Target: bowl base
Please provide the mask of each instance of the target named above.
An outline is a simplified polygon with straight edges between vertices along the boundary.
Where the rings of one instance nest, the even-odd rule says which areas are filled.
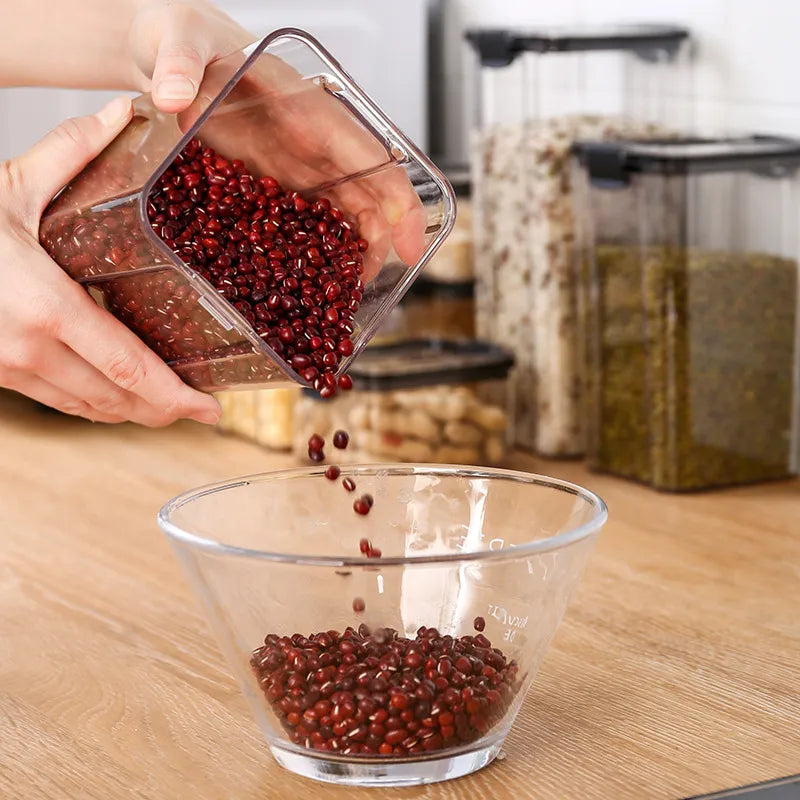
[[[277,762],[286,769],[299,775],[319,781],[343,785],[395,787],[426,784],[461,777],[479,770],[491,763],[500,751],[504,739],[500,739],[488,744],[484,742],[479,749],[452,755],[444,755],[440,758],[427,758],[415,761],[367,760],[336,761],[317,756],[305,755],[273,745],[270,749]]]

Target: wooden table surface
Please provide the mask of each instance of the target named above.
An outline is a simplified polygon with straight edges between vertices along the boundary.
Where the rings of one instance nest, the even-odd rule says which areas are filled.
[[[538,800],[675,798],[800,772],[800,483],[788,482],[692,496],[663,496],[634,485],[587,473],[580,464],[519,459],[515,466],[536,469],[585,484],[606,498],[612,514],[574,601],[505,745],[505,758],[477,774],[447,783],[399,790],[353,790],[308,782],[274,764],[154,518],[160,504],[178,491],[213,480],[272,468],[287,460],[188,422],[159,431],[97,425],[50,416],[3,400],[0,417],[0,799],[221,799],[388,797],[406,799],[531,798]]]

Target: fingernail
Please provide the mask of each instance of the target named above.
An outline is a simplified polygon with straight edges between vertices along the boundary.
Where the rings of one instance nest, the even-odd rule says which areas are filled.
[[[216,399],[212,397],[205,398],[211,401],[204,409],[196,411],[190,418],[201,423],[213,425],[219,422],[222,411],[221,407]]]
[[[214,425],[218,423],[221,415],[221,412],[211,411],[205,411],[201,412],[198,412],[189,418],[193,420],[205,424]]]
[[[405,206],[401,203],[391,199],[385,201],[382,205],[382,210],[389,225],[397,225],[403,218],[406,212]]]
[[[100,110],[96,115],[103,125],[110,128],[116,127],[128,114],[130,110],[131,102],[128,97],[117,97]]]
[[[184,76],[171,76],[160,81],[155,88],[153,94],[161,100],[187,100],[192,99],[195,95],[197,88],[191,80]]]

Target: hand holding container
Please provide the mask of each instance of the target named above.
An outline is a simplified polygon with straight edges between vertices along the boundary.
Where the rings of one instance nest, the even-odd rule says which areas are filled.
[[[42,218],[40,239],[52,258],[192,385],[208,392],[237,387],[311,385],[275,348],[284,349],[276,337],[245,317],[246,298],[232,279],[223,296],[185,258],[206,268],[230,269],[230,260],[254,266],[263,258],[266,279],[280,269],[318,269],[356,226],[369,245],[360,276],[350,267],[349,301],[358,306],[348,353],[336,353],[336,375],[343,374],[443,240],[453,223],[454,194],[442,174],[404,137],[317,41],[299,30],[282,30],[209,66],[195,102],[186,112],[173,116],[156,111],[148,95],[134,101],[135,117],[119,137],[57,196]],[[343,214],[327,223],[321,211],[313,221],[315,228],[271,229],[271,219],[258,216],[258,194],[267,199],[277,191],[264,175],[295,193],[282,218],[306,208],[330,209],[329,201]],[[181,258],[180,241],[169,247],[173,218],[202,203],[209,219],[203,240]],[[195,139],[225,157],[225,165],[212,161],[198,174],[181,172],[184,148]],[[299,265],[289,248],[298,234],[319,236],[319,251]],[[157,184],[166,197],[168,217],[153,230],[151,196]],[[291,238],[279,259],[264,243],[266,234]],[[245,203],[246,220],[226,212]],[[255,177],[245,186],[236,180],[246,169]],[[201,178],[213,185],[202,195],[196,185]],[[170,168],[171,188],[157,183]],[[302,306],[299,289],[287,303]],[[292,293],[287,287],[282,273],[280,291]]]

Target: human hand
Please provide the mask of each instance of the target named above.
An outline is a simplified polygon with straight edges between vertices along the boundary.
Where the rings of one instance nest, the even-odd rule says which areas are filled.
[[[184,417],[211,424],[217,421],[221,410],[215,399],[188,387],[126,327],[93,301],[87,292],[56,265],[39,245],[38,236],[41,213],[56,192],[70,180],[124,128],[131,118],[130,100],[119,97],[95,115],[66,121],[19,158],[0,164],[0,279],[4,288],[0,296],[0,384],[63,412],[105,422],[132,421],[149,426],[162,426]]]

